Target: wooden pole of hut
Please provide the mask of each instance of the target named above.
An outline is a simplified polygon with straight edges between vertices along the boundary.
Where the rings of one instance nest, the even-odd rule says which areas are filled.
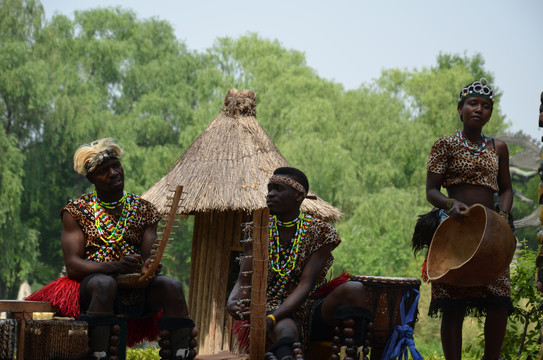
[[[251,312],[250,321],[251,325],[250,336],[250,352],[249,350],[250,359],[263,359],[265,350],[266,324],[266,300],[267,280],[268,264],[269,254],[268,256],[269,237],[268,232],[269,212],[269,208],[263,208],[255,211],[253,215],[253,269],[251,285]]]

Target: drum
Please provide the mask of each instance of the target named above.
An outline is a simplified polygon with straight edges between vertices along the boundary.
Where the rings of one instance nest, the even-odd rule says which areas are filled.
[[[411,290],[419,290],[421,283],[420,279],[412,278],[389,277],[373,276],[360,276],[356,275],[351,277],[352,280],[361,282],[365,285],[367,306],[370,309],[374,312],[374,322],[373,337],[371,341],[371,347],[372,359],[377,358],[373,356],[383,351],[396,326],[401,324],[400,304],[404,295]],[[410,308],[416,296],[409,296],[406,303],[404,304],[406,311]],[[414,329],[415,320],[408,324]]]
[[[36,360],[49,360],[53,359],[72,360],[85,359],[88,351],[88,327],[86,322],[80,321],[74,321],[46,320],[39,321],[27,321],[25,329],[25,344],[24,354],[25,358]]]
[[[15,320],[11,319],[0,319],[0,360],[11,360],[14,358],[14,354],[16,346],[16,336],[17,324]]]
[[[480,286],[490,284],[505,272],[512,260],[516,247],[516,240],[507,221],[494,211],[480,204],[475,204],[466,210],[466,215],[461,222],[451,218],[447,218],[440,224],[433,237],[428,253],[427,268],[429,280],[457,286]]]

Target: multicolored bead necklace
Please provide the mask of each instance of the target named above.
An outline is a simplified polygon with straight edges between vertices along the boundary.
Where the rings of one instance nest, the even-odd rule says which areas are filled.
[[[468,144],[468,139],[464,137],[464,134],[459,130],[457,130],[456,134],[457,136],[472,155],[476,155],[477,156],[482,154],[486,151],[487,147],[486,137],[482,133],[481,136],[482,142],[480,148],[477,148]]]
[[[85,199],[90,204],[94,211],[95,226],[99,233],[101,239],[104,243],[100,249],[87,257],[87,260],[91,260],[99,262],[104,261],[107,256],[113,253],[115,247],[121,250],[124,255],[136,254],[136,249],[130,245],[123,239],[124,235],[134,218],[139,204],[139,198],[131,193],[124,193],[122,198],[115,203],[123,205],[120,217],[116,225],[105,210],[102,202],[98,198],[95,189],[92,194],[88,194]],[[111,209],[106,206],[110,206],[114,203],[106,203],[105,208]]]
[[[299,247],[305,236],[309,227],[311,220],[311,216],[300,212],[299,216],[295,219],[288,222],[282,222],[274,216],[270,216],[269,229],[269,250],[270,262],[272,270],[278,274],[277,281],[272,281],[268,287],[267,292],[268,299],[281,298],[285,290],[286,286],[291,280],[292,276],[292,272],[295,268],[299,251]],[[291,241],[290,249],[283,247],[280,242],[278,226],[285,227],[291,227],[296,226],[296,231]]]
[[[123,196],[118,201],[110,202],[105,202],[99,199],[98,198],[100,206],[107,209],[114,209],[119,205],[124,205],[126,201],[127,194],[124,190],[123,192]],[[97,193],[96,192],[95,189],[93,194]]]

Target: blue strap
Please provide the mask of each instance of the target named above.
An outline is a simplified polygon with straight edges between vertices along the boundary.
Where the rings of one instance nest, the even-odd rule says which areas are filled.
[[[404,360],[408,360],[408,352],[410,352],[413,360],[423,360],[423,357],[415,347],[413,336],[414,330],[407,324],[414,320],[420,294],[418,290],[414,289],[411,289],[403,295],[400,305],[401,325],[396,326],[393,333],[389,339],[384,351],[382,358],[382,360],[400,359],[403,354]],[[407,314],[405,312],[405,303],[412,293],[416,296]]]

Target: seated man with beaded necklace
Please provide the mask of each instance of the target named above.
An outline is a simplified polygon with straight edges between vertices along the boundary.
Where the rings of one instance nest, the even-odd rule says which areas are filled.
[[[161,331],[160,335],[169,341],[162,341],[161,359],[190,359],[197,355],[189,344],[189,335],[195,336],[194,323],[188,316],[188,309],[180,280],[153,273],[145,289],[122,289],[117,287],[115,274],[144,273],[151,265],[150,252],[157,235],[157,227],[160,216],[154,205],[134,194],[124,192],[124,170],[120,160],[123,150],[109,137],[79,147],[74,155],[74,169],[88,179],[95,187],[94,191],[68,203],[61,211],[62,223],[61,243],[68,277],[61,278],[32,295],[32,300],[47,300],[55,303],[58,299],[48,299],[44,294],[53,293],[44,289],[57,289],[56,293],[63,293],[64,297],[76,294],[79,287],[79,299],[75,298],[70,301],[80,303],[79,319],[89,322],[90,351],[89,359],[117,359],[115,352],[110,346],[111,330],[117,321],[116,315],[121,314],[136,318],[146,318],[163,309],[163,317],[158,319],[158,326]],[[152,324],[150,329],[128,329],[143,333],[152,330]],[[63,304],[71,300],[62,299]]]
[[[333,262],[332,250],[341,242],[336,231],[330,224],[300,211],[301,202],[308,197],[309,186],[307,178],[303,172],[294,168],[278,168],[270,179],[268,187],[267,204],[270,210],[270,256],[268,274],[266,327],[268,344],[273,344],[268,350],[267,359],[293,359],[293,343],[302,342],[301,347],[307,348],[309,340],[332,340],[333,327],[339,325],[339,319],[354,318],[356,322],[354,339],[357,345],[361,346],[364,339],[366,323],[372,318],[371,312],[363,307],[365,294],[363,285],[359,282],[345,281],[334,289],[330,285],[327,296],[321,290],[326,287],[326,275]],[[246,310],[244,300],[249,298],[247,285],[250,285],[251,260],[243,259],[238,280],[231,293],[227,303],[228,312],[236,319],[241,320]],[[252,255],[252,242],[244,242],[244,255]],[[244,229],[244,237],[252,237],[252,226]]]

